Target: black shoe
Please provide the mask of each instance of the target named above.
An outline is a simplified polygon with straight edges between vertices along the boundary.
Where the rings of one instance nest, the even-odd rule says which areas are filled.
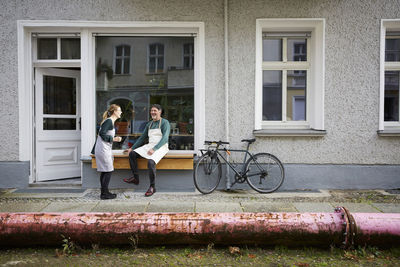
[[[109,199],[114,199],[116,198],[116,194],[113,194],[109,192],[104,192],[106,193],[102,193],[100,196],[100,199],[104,200]]]

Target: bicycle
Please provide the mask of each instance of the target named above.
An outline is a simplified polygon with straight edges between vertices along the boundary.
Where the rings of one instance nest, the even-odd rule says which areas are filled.
[[[242,142],[247,142],[247,150],[229,149],[222,145],[229,145],[229,142],[217,141],[205,141],[205,145],[208,145],[207,149],[200,149],[202,155],[198,160],[194,169],[194,183],[197,190],[204,194],[208,194],[214,191],[218,186],[220,182],[222,174],[222,168],[221,159],[232,169],[235,174],[235,179],[231,186],[237,183],[242,183],[247,182],[251,188],[260,193],[270,193],[276,191],[283,183],[285,174],[283,165],[277,157],[269,153],[261,153],[253,154],[249,152],[249,147],[257,139],[243,139]],[[229,155],[233,152],[239,152],[244,153],[243,166],[241,170],[228,161],[221,152],[224,152]]]

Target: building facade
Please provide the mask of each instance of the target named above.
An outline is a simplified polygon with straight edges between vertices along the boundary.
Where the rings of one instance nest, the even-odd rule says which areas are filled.
[[[266,0],[168,1],[59,1],[38,0],[34,1],[4,1],[0,3],[2,29],[0,34],[1,52],[0,73],[4,139],[0,146],[0,188],[23,187],[43,182],[78,177],[83,187],[98,187],[97,174],[88,161],[102,114],[108,104],[117,103],[123,108],[124,116],[116,130],[125,139],[113,148],[118,154],[136,139],[147,119],[150,104],[159,103],[165,107],[164,116],[172,122],[170,149],[180,153],[197,153],[205,140],[226,140],[235,148],[244,146],[239,140],[255,136],[258,140],[252,145],[251,152],[269,152],[279,157],[285,165],[287,175],[282,189],[347,188],[400,188],[400,127],[399,111],[400,57],[400,2],[396,0],[379,1],[301,0],[273,1]],[[178,190],[192,186],[191,172],[183,172],[178,180],[176,171],[159,175],[163,185]],[[119,178],[129,175],[128,171],[116,170],[113,187],[123,186]]]

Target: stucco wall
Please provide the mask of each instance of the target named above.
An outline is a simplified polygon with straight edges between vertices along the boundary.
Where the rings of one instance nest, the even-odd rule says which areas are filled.
[[[325,59],[325,127],[327,134],[323,137],[259,137],[257,142],[253,145],[254,151],[269,151],[277,155],[284,163],[345,164],[400,164],[400,137],[381,137],[377,136],[379,109],[379,75],[380,23],[381,19],[400,18],[400,4],[399,0],[377,1],[372,0],[336,1],[329,0],[299,1],[248,0],[250,1],[229,1],[229,10],[230,74],[230,140],[238,146],[241,138],[251,137],[254,124],[255,56],[255,21],[259,18],[326,18]]]
[[[206,54],[205,60],[206,68],[206,106],[210,107],[206,115],[206,132],[208,138],[219,138],[224,135],[224,118],[223,114],[224,106],[219,102],[225,98],[223,89],[224,83],[223,18],[223,1],[207,0],[202,1],[192,0],[154,0],[150,1],[136,0],[51,0],[17,1],[0,1],[0,23],[2,27],[0,33],[0,42],[1,46],[0,55],[0,90],[1,94],[0,111],[4,120],[0,126],[0,131],[6,133],[7,139],[0,142],[0,161],[13,161],[18,160],[18,89],[17,81],[18,77],[17,68],[17,20],[86,20],[109,21],[201,21],[205,22]]]
[[[323,137],[269,137],[259,138],[253,149],[260,151],[269,151],[277,155],[284,163],[345,164],[400,164],[400,137],[379,137],[376,132],[378,128],[379,92],[379,53],[380,19],[400,18],[400,5],[398,0],[351,0],[346,1],[320,0],[229,0],[229,32],[230,122],[230,139],[233,145],[239,145],[241,138],[251,137],[254,126],[255,36],[255,19],[260,18],[326,18],[325,61],[325,127],[327,134]],[[144,21],[205,21],[206,105],[206,139],[224,139],[224,57],[223,0],[154,0],[150,1],[136,0],[115,1],[107,0],[86,1],[70,0],[39,0],[35,1],[0,1],[0,22],[2,26],[0,33],[0,88],[1,96],[0,109],[3,119],[0,129],[8,138],[0,143],[0,161],[18,161],[18,113],[17,64],[17,20],[87,20]]]

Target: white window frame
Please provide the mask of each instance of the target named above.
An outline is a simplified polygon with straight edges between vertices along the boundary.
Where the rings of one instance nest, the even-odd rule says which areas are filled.
[[[193,69],[194,55],[194,44],[192,43],[184,43],[182,47],[182,56],[183,54],[182,61],[182,68],[184,69]],[[187,68],[185,66],[185,58],[189,58],[189,67]],[[189,54],[185,54],[185,45],[189,45]]]
[[[301,129],[324,130],[324,98],[325,50],[325,19],[256,19],[256,57],[255,96],[255,130],[280,129],[295,129],[293,130]],[[262,121],[262,114],[263,70],[270,68],[273,65],[264,66],[263,61],[263,49],[262,44],[263,36],[263,32],[311,32],[311,37],[307,43],[307,55],[310,65],[307,71],[307,94],[306,121]],[[303,64],[300,62],[286,62],[285,69],[296,70],[303,70],[296,64]],[[283,79],[281,83],[287,83]]]
[[[308,111],[307,107],[308,99],[309,78],[310,66],[309,56],[310,51],[310,47],[309,43],[311,38],[309,37],[305,37],[307,44],[307,61],[288,61],[287,44],[289,37],[271,37],[272,40],[277,38],[282,40],[282,61],[262,61],[262,71],[281,71],[282,77],[281,75],[282,81],[281,87],[282,93],[282,111],[281,109],[282,121],[262,121],[262,126],[278,126],[281,124],[286,125],[290,124],[294,127],[301,128],[309,128],[307,120]],[[306,71],[305,98],[306,96],[306,121],[287,121],[287,83],[288,71]],[[283,32],[281,36],[285,35]]]
[[[150,74],[158,74],[165,73],[165,57],[166,51],[165,46],[163,43],[155,42],[157,43],[152,43],[148,45],[147,52],[147,73]],[[158,68],[158,60],[161,56],[163,60],[163,68],[162,72],[157,72]],[[151,72],[150,69],[150,60],[151,58],[155,58],[155,68],[154,72]],[[151,46],[154,45],[156,46],[156,53],[155,55],[151,55],[150,52],[150,46]],[[158,50],[159,50],[159,46],[162,46],[164,51],[162,55],[159,55]]]
[[[87,21],[18,20],[17,24],[18,34],[18,87],[19,135],[19,161],[31,161],[31,173],[33,173],[32,162],[34,158],[33,151],[34,138],[33,133],[34,126],[33,121],[34,116],[33,107],[34,88],[33,83],[32,32],[63,33],[74,33],[79,32],[81,37],[81,58],[80,62],[81,72],[81,99],[85,101],[81,105],[81,159],[90,159],[90,153],[95,140],[96,125],[95,96],[96,92],[95,85],[96,76],[95,47],[95,36],[101,34],[121,36],[125,35],[132,36],[194,36],[196,62],[194,76],[194,91],[195,103],[194,107],[195,123],[195,152],[201,147],[205,138],[205,31],[204,22],[133,22]],[[186,154],[191,151],[181,151]],[[29,182],[33,182],[32,177]]]
[[[41,33],[33,32],[31,33],[32,39],[32,51],[36,51],[32,54],[34,67],[57,67],[61,66],[66,67],[80,67],[81,59],[61,59],[61,39],[66,38],[75,38],[80,39],[80,32],[72,32],[70,33],[61,31],[57,33],[47,32],[49,33]],[[38,38],[50,38],[57,39],[57,59],[37,59],[38,54],[37,51],[38,46],[37,42]],[[82,53],[81,56],[82,58]]]
[[[132,47],[131,45],[123,44],[118,44],[120,45],[116,45],[113,50],[113,74],[118,76],[125,75],[129,75],[131,74],[132,58]],[[121,73],[116,73],[116,69],[117,65],[116,64],[117,59],[121,59]],[[125,59],[129,59],[129,71],[128,73],[124,73],[125,67],[124,61]],[[117,56],[117,49],[118,47],[122,47],[123,48],[122,51],[123,52],[122,56]],[[130,55],[128,56],[125,55],[125,47],[130,47]]]
[[[387,31],[400,31],[400,19],[383,19],[381,22],[380,62],[380,94],[379,117],[379,128],[378,133],[382,135],[389,135],[387,136],[396,135],[396,136],[400,135],[400,120],[396,122],[392,121],[384,121],[384,110],[385,88],[385,71],[400,71],[400,62],[385,62],[386,34]]]

